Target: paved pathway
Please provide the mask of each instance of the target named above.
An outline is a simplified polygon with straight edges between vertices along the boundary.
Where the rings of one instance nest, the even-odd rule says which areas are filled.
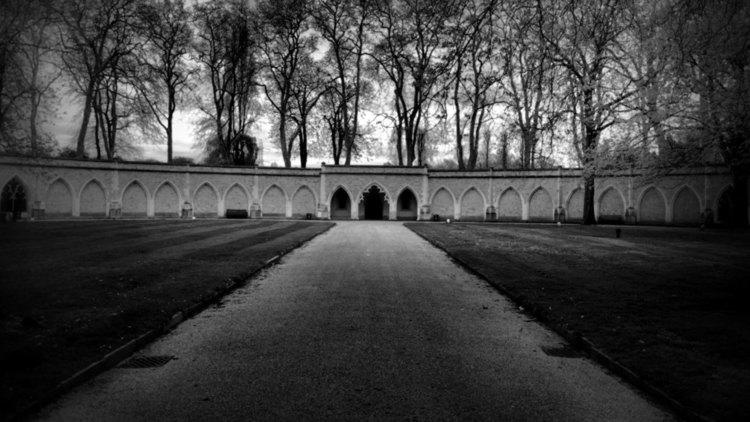
[[[171,354],[178,358],[158,369],[111,369],[43,411],[41,417],[53,420],[169,420],[346,419],[381,418],[531,420],[664,420],[672,417],[644,399],[637,392],[586,359],[550,357],[540,347],[563,344],[557,336],[514,310],[511,304],[489,286],[452,263],[447,256],[398,223],[382,222],[341,223],[283,259],[282,263],[227,298],[222,305],[203,312],[144,350],[142,354]]]

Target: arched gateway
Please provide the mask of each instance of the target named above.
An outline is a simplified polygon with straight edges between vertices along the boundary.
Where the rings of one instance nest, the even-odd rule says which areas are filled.
[[[368,220],[381,220],[388,219],[389,215],[389,206],[388,201],[384,192],[382,192],[378,186],[373,185],[368,190],[363,193],[360,205],[360,218]]]
[[[338,188],[334,193],[331,199],[330,210],[330,217],[333,219],[351,219],[351,201],[346,191],[342,188]]]

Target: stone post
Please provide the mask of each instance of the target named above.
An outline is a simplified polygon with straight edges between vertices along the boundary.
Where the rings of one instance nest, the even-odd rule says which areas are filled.
[[[190,174],[189,170],[184,173],[184,181],[183,192],[185,200],[183,202],[181,208],[181,218],[186,219],[193,219],[193,210],[192,203],[193,201],[191,189],[191,181]]]
[[[632,165],[629,169],[628,178],[628,191],[627,206],[625,216],[625,220],[626,224],[636,224],[637,220],[636,212],[633,201],[633,170]]]
[[[319,195],[316,213],[318,218],[323,219],[331,219],[328,211],[328,205],[330,205],[326,203],[327,198],[326,191],[326,182],[325,167],[325,163],[321,163],[320,175],[319,180]]]
[[[252,199],[251,198],[250,215],[249,213],[250,218],[262,218],[259,194],[259,177],[257,173],[257,167],[253,176]]]
[[[117,168],[118,164],[116,161],[113,166],[115,166],[112,172],[110,187],[110,193],[106,196],[110,199],[109,212],[108,217],[115,219],[119,219],[121,216],[120,190],[119,181],[119,173]]]
[[[431,220],[431,212],[429,200],[429,173],[427,167],[424,167],[424,173],[422,178],[421,201],[420,199],[421,206],[419,207],[418,220]]]

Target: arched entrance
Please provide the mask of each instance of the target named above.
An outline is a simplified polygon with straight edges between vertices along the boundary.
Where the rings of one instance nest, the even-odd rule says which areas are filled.
[[[27,202],[25,189],[19,180],[14,177],[3,188],[0,200],[0,213],[10,213],[14,220],[21,218],[21,213],[27,212]]]
[[[385,198],[385,194],[378,187],[373,185],[363,195],[362,209],[364,215],[360,214],[360,218],[363,217],[367,220],[382,220],[388,218],[388,203]]]
[[[344,189],[340,188],[334,192],[331,200],[330,209],[330,217],[333,219],[351,219],[351,202],[348,195]]]
[[[732,221],[734,212],[734,208],[732,196],[733,192],[731,188],[725,190],[721,195],[718,200],[717,211],[717,219],[718,223],[723,224],[730,224]]]
[[[416,220],[418,215],[418,209],[416,196],[414,194],[410,189],[405,189],[399,196],[397,202],[397,220]]]

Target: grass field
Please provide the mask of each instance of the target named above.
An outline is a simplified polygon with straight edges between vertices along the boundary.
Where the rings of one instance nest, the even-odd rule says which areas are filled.
[[[539,312],[549,324],[579,332],[612,357],[697,412],[713,418],[733,420],[750,418],[750,256],[750,233],[734,233],[727,231],[699,231],[695,229],[622,227],[622,238],[615,238],[615,227],[478,224],[430,224],[410,223],[409,228],[432,241]]]
[[[0,414],[9,415],[71,375],[120,345],[164,323],[175,313],[210,296],[229,279],[246,276],[276,254],[316,235],[330,227],[330,223],[312,222],[239,220],[82,221],[0,224]]]

